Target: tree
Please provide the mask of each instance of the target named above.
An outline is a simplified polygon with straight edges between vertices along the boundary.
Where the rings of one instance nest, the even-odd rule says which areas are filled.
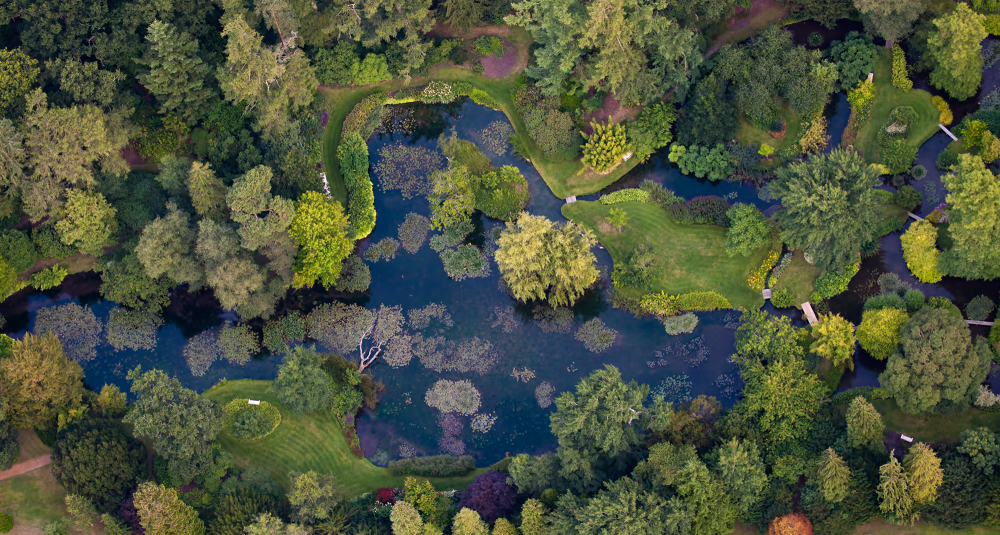
[[[986,475],[993,475],[995,466],[1000,465],[1000,441],[995,433],[985,426],[975,429],[966,429],[960,436],[960,445],[955,450],[970,457],[974,466],[982,471]]]
[[[423,522],[419,513],[411,503],[401,500],[395,503],[390,514],[390,519],[392,526],[393,535],[421,535],[423,532]]]
[[[271,385],[271,389],[277,396],[280,401],[300,415],[324,409],[329,405],[332,394],[327,377],[321,367],[324,359],[311,347],[298,346],[293,351],[282,363],[278,369],[278,376]]]
[[[295,524],[286,524],[277,516],[273,516],[270,512],[265,512],[258,517],[257,521],[247,526],[245,531],[246,535],[311,535],[313,532],[309,528]]]
[[[349,220],[339,201],[326,199],[323,194],[316,192],[306,192],[299,198],[289,233],[299,248],[293,287],[310,287],[319,279],[327,289],[335,285],[340,276],[343,262],[353,251],[353,243]]]
[[[290,473],[289,478],[292,482],[292,488],[288,495],[288,499],[292,509],[291,517],[294,522],[310,525],[329,518],[331,514],[342,499],[336,485],[336,478],[331,474],[318,474],[313,471],[304,473]]]
[[[544,535],[548,532],[545,520],[546,508],[542,503],[534,499],[529,499],[522,505],[520,530],[523,535]]]
[[[833,41],[827,53],[829,57],[837,66],[840,78],[836,88],[841,91],[848,91],[865,78],[869,72],[873,72],[877,63],[881,48],[875,45],[871,36],[859,32],[853,31],[848,33],[843,41]]]
[[[226,48],[227,60],[225,65],[219,65],[217,76],[226,98],[234,104],[246,102],[245,112],[249,112],[260,106],[273,86],[277,87],[279,80],[284,72],[285,67],[278,62],[278,57],[262,45],[262,36],[253,30],[241,16],[230,17],[221,34],[227,41]]]
[[[513,512],[518,497],[516,487],[508,482],[509,474],[490,470],[477,476],[462,494],[458,507],[463,508],[467,507],[479,514],[484,521],[491,524]]]
[[[257,265],[249,253],[240,248],[237,233],[229,226],[217,224],[209,219],[201,219],[199,223],[199,231],[196,252],[199,259],[204,266],[206,279],[223,308],[232,309],[249,301],[252,294],[262,288],[266,280],[266,275]]]
[[[911,447],[903,460],[903,464],[907,478],[910,494],[915,504],[924,505],[931,503],[936,499],[938,489],[944,480],[944,471],[940,467],[941,461],[932,449],[924,443],[918,442]]]
[[[218,223],[224,222],[229,216],[226,201],[227,189],[208,164],[203,164],[199,162],[192,162],[187,177],[186,186],[196,213],[201,216],[209,218]]]
[[[717,447],[713,453],[713,457],[715,461],[715,470],[729,494],[742,514],[747,514],[756,507],[766,496],[766,490],[768,486],[768,480],[765,470],[765,466],[761,459],[755,442],[748,440],[741,441],[735,438]]]
[[[115,217],[117,210],[107,203],[103,195],[99,193],[82,190],[71,189],[66,192],[67,200],[64,206],[65,216],[55,224],[64,244],[75,246],[83,253],[90,254],[98,257],[103,255],[103,247],[114,244],[117,227]]]
[[[38,61],[32,58],[20,48],[11,49],[3,48],[0,52],[0,116],[12,117],[14,109],[28,93],[39,75]]]
[[[138,76],[139,81],[156,96],[160,103],[160,113],[165,114],[175,112],[189,124],[193,125],[206,114],[211,104],[213,92],[205,83],[210,68],[198,57],[198,40],[186,32],[178,33],[173,25],[156,20],[148,26],[146,37],[149,47],[141,62],[149,68],[149,72]]]
[[[735,525],[737,509],[722,484],[707,468],[701,461],[694,459],[686,463],[680,473],[680,481],[676,487],[678,492],[688,507],[693,518],[692,535],[722,535],[731,533]]]
[[[93,420],[75,426],[65,433],[59,435],[52,452],[52,473],[58,483],[69,493],[90,500],[101,512],[114,512],[135,486],[137,480],[145,474],[146,451],[142,443],[125,436],[117,426],[106,420]]]
[[[854,6],[861,14],[867,32],[877,35],[889,42],[898,41],[908,35],[914,22],[924,11],[927,7],[919,0],[905,0],[897,2],[886,3],[875,0],[853,0]]]
[[[407,501],[413,504],[419,513],[424,523],[432,525],[440,530],[448,522],[451,505],[450,500],[434,489],[433,485],[427,480],[420,481],[412,477],[407,477],[404,483],[404,491]]]
[[[901,337],[902,350],[894,352],[887,362],[886,370],[879,376],[879,382],[895,399],[898,406],[906,413],[915,414],[933,410],[944,402],[964,403],[985,378],[990,366],[992,354],[986,341],[978,336],[973,344],[968,326],[958,315],[954,315],[947,310],[933,307],[924,307],[914,315],[902,330]]]
[[[253,251],[272,243],[277,239],[276,235],[285,233],[290,225],[294,216],[294,203],[279,196],[271,196],[271,179],[273,175],[271,168],[262,165],[256,167],[234,181],[226,196],[226,201],[231,211],[230,218],[241,226],[238,231],[243,248]]]
[[[446,170],[433,172],[429,179],[431,186],[428,200],[431,204],[432,214],[431,220],[433,229],[443,230],[468,220],[475,209],[475,196],[472,184],[472,179],[467,168],[461,165],[453,165]]]
[[[737,203],[726,211],[730,224],[727,233],[726,247],[729,257],[738,254],[742,256],[748,256],[754,251],[768,244],[771,240],[771,228],[763,214],[754,206],[741,203]]]
[[[494,257],[513,296],[524,301],[547,298],[551,306],[569,306],[597,279],[596,259],[590,249],[595,242],[592,233],[571,222],[561,225],[556,225],[544,217],[524,214],[514,223],[509,223],[498,240],[499,248]]]
[[[888,513],[896,523],[902,523],[911,520],[913,503],[906,476],[901,465],[894,455],[890,455],[890,461],[879,468],[880,480],[877,490],[878,496],[881,501],[880,508],[883,512]]]
[[[335,8],[334,23],[341,34],[360,42],[367,48],[372,48],[381,43],[395,41],[394,46],[398,44],[403,60],[399,69],[399,75],[408,79],[410,71],[421,67],[428,48],[433,44],[421,42],[421,35],[430,31],[434,21],[431,10],[431,0],[365,0],[358,2],[339,0]],[[405,37],[400,40],[397,35],[405,29]]]
[[[74,520],[74,525],[79,529],[86,529],[93,526],[93,519],[98,513],[92,502],[85,497],[72,494],[67,494],[64,499],[67,511]]]
[[[175,489],[170,489],[152,482],[141,483],[133,496],[135,507],[140,517],[142,526],[147,533],[154,533],[166,535],[205,535],[205,526],[195,510],[180,499]]]
[[[1000,199],[1000,180],[987,169],[980,158],[970,155],[961,155],[953,173],[942,176],[942,181],[949,192],[947,198],[948,204],[949,231],[953,240],[953,247],[941,254],[938,264],[940,271],[957,277],[988,280],[1000,277]]]
[[[27,167],[31,169],[30,176],[21,181],[18,188],[27,213],[35,223],[47,215],[54,216],[62,203],[63,192],[67,185],[88,188],[96,184],[93,174],[93,164],[99,162],[103,170],[118,175],[127,171],[127,167],[119,152],[128,143],[127,134],[94,105],[75,106],[71,108],[50,108],[45,94],[37,89],[28,96],[28,111],[24,118],[25,149],[27,156]]]
[[[113,302],[120,303],[135,309],[142,309],[153,313],[170,304],[169,291],[172,286],[171,282],[166,278],[156,279],[150,277],[134,253],[123,256],[118,260],[105,266],[101,274],[102,283],[100,289],[101,296],[105,299]]]
[[[162,217],[158,217],[144,228],[135,252],[136,257],[151,278],[157,279],[164,275],[177,285],[188,283],[194,289],[199,287],[204,278],[203,269],[194,257],[196,234],[190,224],[189,215],[172,204],[168,206],[168,214]]]
[[[614,124],[610,117],[606,125],[599,122],[591,122],[592,134],[588,136],[584,131],[582,135],[586,141],[583,148],[582,164],[591,168],[598,173],[604,173],[608,172],[622,162],[622,158],[628,150],[625,127],[622,123]]]
[[[899,344],[901,337],[901,329],[907,324],[909,317],[904,310],[896,308],[883,308],[885,309],[867,310],[863,312],[862,321],[857,330],[856,335],[860,346],[876,359],[883,360],[889,357]]]
[[[742,366],[751,369],[753,363],[799,360],[804,356],[802,348],[797,342],[800,330],[792,326],[789,318],[785,316],[775,316],[761,310],[752,310],[742,314],[740,324],[736,332],[735,348],[737,355],[736,361]]]
[[[767,535],[812,535],[813,532],[811,523],[807,517],[801,513],[792,513],[774,519],[769,526],[767,531]]]
[[[10,468],[18,458],[20,453],[20,445],[17,439],[18,433],[18,429],[2,418],[0,418],[0,470],[6,470]]]
[[[487,4],[482,0],[445,0],[442,4],[444,15],[443,19],[445,23],[450,25],[461,33],[466,33],[472,28],[480,25],[487,11]]]
[[[909,72],[906,61],[905,54],[902,48],[894,45],[893,49],[892,80],[893,86],[902,91],[907,92],[912,88],[912,80],[909,79]],[[919,202],[913,205],[914,208]]]
[[[940,259],[940,252],[936,246],[938,234],[937,227],[925,220],[914,221],[901,237],[904,258],[909,269],[918,280],[925,283],[935,283],[940,281],[944,275],[939,269]]]
[[[673,139],[671,128],[676,119],[676,111],[673,105],[658,102],[645,107],[635,120],[626,123],[626,132],[628,139],[628,143],[637,157],[644,161],[657,150],[670,144]]]
[[[824,499],[831,503],[839,503],[850,495],[850,471],[847,465],[841,457],[837,455],[833,448],[829,448],[822,453],[819,462],[819,487]]]
[[[604,488],[600,491],[576,513],[575,517],[579,523],[578,530],[582,533],[664,534],[672,532],[671,528],[679,524],[684,527],[690,527],[693,520],[692,515],[676,497],[668,501],[658,495],[643,488],[641,484],[631,478],[622,478],[614,481],[605,482]]]
[[[780,198],[783,207],[774,218],[782,229],[782,239],[791,246],[811,251],[815,266],[825,271],[841,271],[848,265],[856,262],[863,245],[874,239],[876,230],[882,218],[881,209],[874,190],[879,181],[878,173],[855,151],[836,149],[830,153],[811,155],[807,161],[794,162],[777,171],[778,179],[771,183],[771,193]]]
[[[791,359],[773,362],[765,368],[758,364],[746,377],[743,403],[749,414],[755,414],[770,443],[775,445],[798,440],[807,435],[812,426],[814,416],[819,409],[822,400],[825,396],[825,388],[816,375],[809,373],[800,359]]]
[[[155,369],[144,374],[138,366],[128,373],[127,377],[132,383],[131,390],[138,398],[122,421],[134,425],[134,434],[152,439],[158,454],[167,459],[170,471],[186,481],[206,472],[213,464],[213,452],[210,443],[222,428],[224,416],[217,403],[202,397],[193,391],[182,387],[178,380],[169,378],[164,372]]]
[[[454,518],[451,532],[455,535],[489,535],[489,526],[482,520],[476,511],[463,507]]]
[[[942,463],[944,471],[944,480],[938,491],[938,497],[934,502],[921,508],[921,517],[930,523],[954,530],[966,529],[982,523],[982,515],[986,500],[988,482],[981,471],[975,467],[969,457],[955,450],[943,454]]]
[[[625,210],[615,207],[611,208],[607,217],[607,221],[620,232],[627,223],[629,219]]]
[[[870,448],[876,451],[883,450],[883,436],[885,428],[881,416],[871,403],[862,396],[857,396],[849,405],[846,413],[848,440],[854,448]]]
[[[377,310],[369,310],[356,305],[347,305],[335,302],[325,306],[318,307],[309,314],[310,326],[309,336],[327,347],[344,354],[357,350],[359,355],[359,365],[358,372],[362,372],[370,365],[396,340],[401,340],[405,320],[400,307],[389,307],[382,305]]]
[[[967,5],[958,5],[954,11],[941,15],[932,21],[938,30],[929,33],[927,41],[927,54],[933,65],[930,75],[930,81],[934,86],[947,92],[953,99],[964,100],[976,94],[981,81],[983,60],[980,52],[981,42],[988,35],[983,25],[984,16],[975,12]]]
[[[22,166],[24,161],[23,135],[17,130],[10,119],[4,118],[0,120],[0,185],[9,196],[11,192],[7,189],[19,182],[23,174]]]
[[[6,399],[8,406],[6,419],[20,429],[41,426],[55,419],[58,414],[64,411],[72,404],[79,403],[84,393],[82,382],[84,375],[79,364],[66,358],[63,354],[62,346],[55,334],[50,333],[41,335],[26,334],[22,340],[16,341],[9,357],[0,359],[0,375],[5,379],[0,384],[0,396]]]
[[[828,359],[836,366],[846,364],[852,371],[854,367],[853,358],[856,339],[854,334],[855,326],[838,314],[821,314],[819,320],[812,328],[812,335],[815,341],[810,347],[811,351],[821,357]]]
[[[499,518],[494,525],[491,535],[518,535],[519,531],[515,525],[505,518]]]
[[[274,500],[271,496],[258,494],[252,491],[239,491],[233,493],[229,493],[221,497],[215,508],[215,518],[208,526],[208,535],[244,535],[247,527],[255,523],[262,514],[273,513],[277,508]]]

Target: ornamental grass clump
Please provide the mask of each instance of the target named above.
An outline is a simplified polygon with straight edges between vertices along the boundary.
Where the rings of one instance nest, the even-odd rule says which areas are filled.
[[[442,379],[437,381],[425,395],[425,401],[427,405],[444,413],[455,412],[466,415],[472,415],[478,411],[481,399],[481,394],[469,380],[452,381]]]
[[[592,122],[593,135],[582,134],[586,141],[583,150],[583,162],[585,166],[590,166],[596,173],[606,173],[618,164],[627,151],[627,143],[625,129],[622,124],[612,124],[610,117],[606,125],[600,123]]]

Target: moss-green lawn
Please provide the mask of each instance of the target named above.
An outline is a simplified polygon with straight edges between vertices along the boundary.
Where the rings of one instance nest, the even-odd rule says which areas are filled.
[[[887,49],[881,54],[874,72],[875,100],[869,120],[857,134],[854,147],[865,156],[866,160],[871,163],[882,163],[879,146],[877,140],[877,134],[884,125],[893,109],[899,106],[912,106],[918,114],[918,120],[907,137],[907,142],[911,147],[918,148],[938,131],[940,112],[932,102],[930,93],[917,89],[912,89],[907,92],[900,91],[892,85],[892,51]]]
[[[788,289],[794,298],[795,307],[801,309],[801,304],[808,301],[814,290],[814,283],[821,273],[819,269],[807,263],[804,258],[803,250],[796,250],[789,264],[780,276],[774,286],[774,290]]]
[[[796,143],[801,135],[802,131],[801,117],[789,108],[788,102],[783,102],[780,109],[780,115],[787,125],[786,135],[779,139],[773,138],[768,132],[759,129],[749,124],[741,112],[739,116],[740,127],[737,133],[737,140],[744,145],[754,144],[761,145],[766,144],[778,150],[789,147]]]
[[[272,434],[252,443],[239,442],[223,431],[216,440],[234,455],[237,466],[256,465],[268,470],[277,481],[287,487],[289,471],[313,471],[334,474],[342,491],[349,495],[357,495],[380,488],[402,487],[405,477],[394,476],[386,469],[372,465],[368,460],[358,458],[352,454],[338,422],[331,412],[325,411],[299,416],[281,404],[269,389],[271,381],[237,380],[218,385],[203,393],[204,397],[215,400],[223,404],[238,398],[260,399],[269,402],[280,409],[282,422]],[[469,475],[451,478],[426,478],[439,490],[458,489],[466,487],[484,469],[478,469]]]
[[[610,253],[614,262],[624,262],[630,252],[643,243],[650,245],[658,258],[652,291],[664,291],[673,295],[694,291],[716,291],[725,296],[734,307],[759,308],[763,303],[761,292],[750,289],[747,283],[749,273],[763,262],[769,251],[770,245],[763,247],[748,257],[728,256],[725,245],[726,228],[712,225],[685,225],[672,222],[661,208],[651,204],[633,202],[605,205],[598,202],[579,201],[563,205],[562,212],[565,217],[593,231],[599,241]],[[630,220],[621,232],[602,232],[598,227],[613,207],[624,209]],[[638,295],[640,291],[627,289],[625,291]]]
[[[563,199],[570,196],[591,194],[616,181],[639,163],[637,158],[631,158],[606,175],[598,175],[589,170],[582,173],[583,165],[579,157],[568,160],[555,156],[546,155],[528,135],[524,121],[514,104],[510,93],[514,83],[527,65],[528,49],[532,41],[530,34],[522,28],[510,27],[504,37],[517,46],[518,60],[511,72],[503,78],[492,79],[459,67],[441,67],[432,69],[428,77],[413,77],[408,86],[420,86],[431,80],[448,82],[465,81],[487,92],[498,103],[518,134],[526,141],[530,161],[556,196]],[[342,181],[336,156],[336,149],[339,143],[343,121],[355,104],[367,96],[380,91],[389,92],[404,88],[403,80],[391,80],[376,85],[356,87],[319,87],[331,102],[331,111],[327,130],[323,142],[323,161],[332,193],[341,203],[346,203],[347,193]]]
[[[957,441],[962,431],[970,428],[987,427],[995,432],[1000,431],[1000,413],[981,411],[970,406],[960,414],[948,416],[939,414],[923,415],[911,415],[903,412],[893,399],[887,400],[876,400],[873,404],[881,415],[886,428],[912,437],[920,441],[931,443],[943,441]]]

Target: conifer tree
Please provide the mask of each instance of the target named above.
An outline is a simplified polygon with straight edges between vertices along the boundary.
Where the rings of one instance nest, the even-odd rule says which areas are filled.
[[[846,416],[848,429],[848,439],[853,447],[858,448],[868,447],[874,450],[882,448],[882,440],[885,427],[882,421],[881,416],[871,403],[862,396],[858,396],[849,405]]]
[[[161,105],[161,113],[166,114],[174,111],[190,125],[194,125],[206,113],[214,92],[204,84],[210,68],[198,57],[198,41],[186,32],[180,33],[170,24],[157,20],[149,25],[146,38],[151,46],[141,62],[150,68],[149,72],[138,76],[139,82],[157,97]]]
[[[187,188],[195,210],[200,216],[209,218],[218,223],[225,221],[227,217],[226,195],[227,191],[225,186],[207,163],[193,162],[187,179]]]
[[[846,463],[831,447],[822,453],[819,463],[820,467],[819,473],[820,489],[826,502],[839,503],[850,494],[850,472]]]
[[[913,500],[910,494],[907,478],[901,465],[894,455],[890,454],[890,461],[880,467],[880,483],[877,488],[877,493],[880,500],[880,508],[884,513],[889,513],[896,523],[900,523],[911,520]]]
[[[903,460],[903,464],[906,474],[912,500],[917,504],[926,504],[935,501],[938,489],[943,482],[944,472],[941,466],[941,461],[933,450],[924,443],[920,442],[913,445]]]

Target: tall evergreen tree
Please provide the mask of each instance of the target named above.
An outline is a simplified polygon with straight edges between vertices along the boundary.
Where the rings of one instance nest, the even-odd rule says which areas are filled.
[[[238,231],[242,247],[253,251],[272,243],[277,239],[276,235],[286,233],[294,217],[294,203],[279,196],[271,196],[271,181],[273,173],[269,166],[257,166],[235,180],[226,195],[226,201],[230,209],[230,218],[240,225]]]
[[[224,222],[227,218],[226,195],[227,191],[226,187],[207,163],[193,162],[190,167],[186,183],[193,207],[198,215],[209,218],[218,223]]]
[[[888,513],[893,520],[898,523],[909,522],[912,517],[913,500],[911,496],[906,476],[901,465],[894,455],[890,455],[890,461],[879,468],[880,482],[877,488],[877,493],[881,501],[880,508],[883,512]]]
[[[147,533],[156,533],[162,535],[205,535],[205,526],[195,510],[181,500],[175,489],[170,489],[152,482],[143,482],[134,493],[133,500],[136,509],[139,515],[142,526]]]
[[[883,449],[883,436],[885,427],[882,421],[881,416],[871,403],[861,396],[857,396],[849,405],[846,415],[848,430],[848,439],[854,448],[869,448],[877,451]]]
[[[987,169],[981,159],[975,156],[962,154],[952,173],[942,176],[942,181],[949,192],[947,197],[949,229],[954,245],[939,256],[939,267],[949,275],[970,279],[992,279],[1000,277],[1000,179]]]
[[[922,505],[935,501],[938,490],[943,481],[944,475],[940,460],[932,449],[924,443],[918,442],[911,447],[903,460],[903,465],[906,473],[910,494],[915,504]]]
[[[186,32],[179,33],[173,25],[158,20],[149,25],[146,38],[150,47],[140,62],[149,67],[149,72],[138,76],[139,81],[160,100],[160,111],[164,114],[174,112],[192,126],[208,112],[213,94],[212,88],[206,86],[206,79],[209,73],[209,68],[198,56],[198,41]]]
[[[828,448],[821,456],[819,462],[819,487],[824,499],[831,503],[839,503],[850,494],[850,471],[846,463],[832,448]]]
[[[700,460],[691,460],[681,469],[680,482],[677,486],[677,491],[689,508],[694,520],[693,524],[692,535],[726,535],[732,533],[734,526],[738,509],[733,503],[723,484],[707,468]]]
[[[733,439],[727,443],[717,447],[713,454],[715,461],[715,470],[742,514],[747,514],[756,507],[761,500],[765,498],[768,485],[768,479],[755,442],[748,440],[741,441]]]
[[[443,21],[462,33],[467,32],[472,28],[480,25],[487,11],[487,6],[484,0],[444,0],[442,3],[442,9],[444,13]]]

